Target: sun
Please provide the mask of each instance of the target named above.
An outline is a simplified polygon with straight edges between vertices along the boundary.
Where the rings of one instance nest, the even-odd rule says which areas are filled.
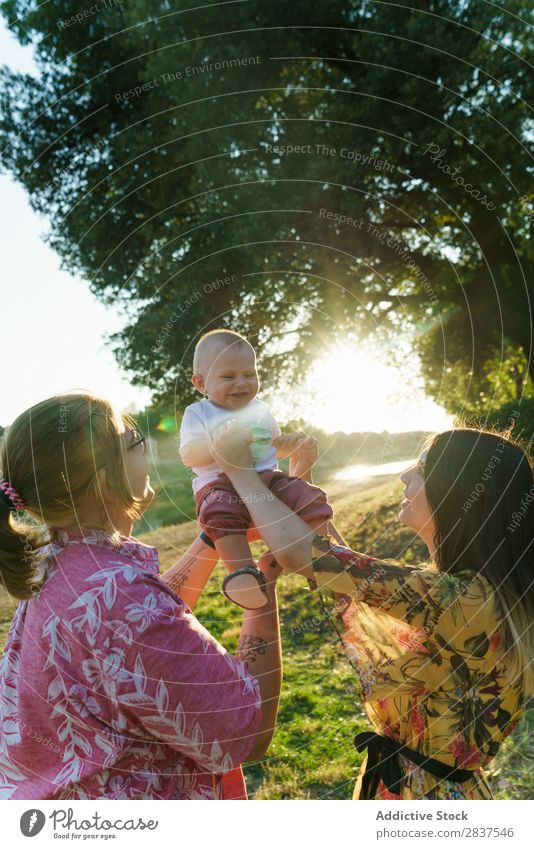
[[[307,422],[327,432],[403,432],[417,430],[430,431],[448,429],[453,420],[444,410],[425,395],[417,359],[411,359],[408,364],[398,369],[386,363],[386,356],[379,350],[373,351],[363,345],[357,346],[352,343],[350,347],[336,347],[315,361],[306,380],[296,392],[291,405],[292,417],[297,417],[297,412]]]

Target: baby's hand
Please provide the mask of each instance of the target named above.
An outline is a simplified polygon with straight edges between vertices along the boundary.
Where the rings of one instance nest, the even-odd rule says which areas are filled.
[[[311,474],[312,468],[319,456],[319,445],[317,440],[313,437],[306,437],[306,439],[301,441],[292,455],[290,461],[289,474],[294,477],[299,477],[312,483]]]
[[[284,458],[291,457],[298,448],[299,445],[309,438],[305,432],[293,432],[295,433],[284,434],[272,440],[272,443],[276,449],[278,459],[279,458]]]

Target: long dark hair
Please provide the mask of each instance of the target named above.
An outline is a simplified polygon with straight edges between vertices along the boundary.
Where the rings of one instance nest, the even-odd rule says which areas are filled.
[[[478,429],[459,428],[438,434],[429,441],[424,471],[425,491],[435,522],[436,566],[441,571],[453,573],[468,569],[482,574],[492,584],[504,627],[505,646],[511,668],[523,675],[526,691],[534,691],[534,503],[534,475],[532,465],[525,450],[507,435]]]

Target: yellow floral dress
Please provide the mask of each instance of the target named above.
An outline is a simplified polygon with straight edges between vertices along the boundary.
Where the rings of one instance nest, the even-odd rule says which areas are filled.
[[[402,777],[399,795],[390,793],[382,780],[373,798],[388,799],[492,799],[482,768],[495,756],[503,739],[512,731],[522,711],[523,693],[521,678],[512,676],[506,656],[501,622],[492,585],[481,574],[466,570],[452,575],[428,568],[393,565],[331,543],[326,537],[314,537],[312,567],[318,587],[334,591],[343,647],[356,672],[363,705],[376,732],[451,767],[472,771],[472,777],[463,783],[440,779],[399,754]],[[367,757],[360,771],[353,798],[359,799]]]

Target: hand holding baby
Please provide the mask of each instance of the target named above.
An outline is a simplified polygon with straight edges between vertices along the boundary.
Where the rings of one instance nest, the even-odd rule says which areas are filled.
[[[225,474],[229,475],[237,469],[253,469],[253,460],[250,446],[253,438],[250,428],[246,425],[234,420],[227,420],[219,425],[213,432],[210,447],[214,460]]]

